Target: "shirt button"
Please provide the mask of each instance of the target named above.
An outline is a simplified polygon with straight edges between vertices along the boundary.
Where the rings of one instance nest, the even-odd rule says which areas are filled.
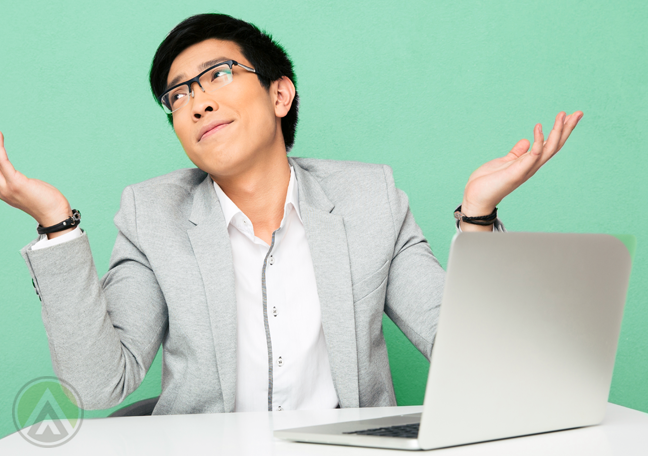
[[[277,363],[279,367],[282,367],[283,365],[283,361],[282,357],[279,357]]]
[[[274,317],[277,317],[278,313],[277,308],[275,307],[273,307],[272,313]]]
[[[277,411],[282,411],[282,409],[283,411],[282,406],[278,406],[277,409]]]
[[[272,265],[273,265],[275,260],[274,261],[274,256],[272,255],[270,255],[269,260],[269,264]]]

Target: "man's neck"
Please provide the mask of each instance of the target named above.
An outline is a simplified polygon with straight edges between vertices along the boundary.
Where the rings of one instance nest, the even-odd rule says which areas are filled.
[[[290,169],[286,154],[259,163],[240,174],[226,179],[211,177],[216,181],[223,191],[252,222],[256,236],[270,244],[272,239],[272,233],[279,228],[284,212],[284,206],[290,178]]]

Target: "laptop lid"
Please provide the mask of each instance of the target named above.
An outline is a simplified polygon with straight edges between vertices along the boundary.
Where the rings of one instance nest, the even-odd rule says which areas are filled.
[[[609,391],[631,267],[630,255],[621,241],[611,235],[547,233],[461,233],[455,237],[451,248],[438,332],[433,351],[418,442],[423,449],[443,447],[597,424],[603,419]]]

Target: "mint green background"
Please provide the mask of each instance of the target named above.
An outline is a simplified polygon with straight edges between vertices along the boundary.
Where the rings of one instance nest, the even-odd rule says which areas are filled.
[[[453,233],[452,210],[461,200],[468,174],[485,161],[504,154],[521,138],[530,138],[534,124],[540,121],[548,132],[558,111],[584,110],[585,117],[560,155],[500,205],[500,215],[510,230],[615,233],[636,234],[637,248],[610,401],[648,412],[648,333],[646,235],[648,212],[646,190],[647,150],[648,7],[645,1],[595,2],[560,0],[537,2],[503,1],[494,2],[292,1],[117,1],[103,2],[38,0],[0,4],[0,130],[6,135],[6,147],[16,167],[30,176],[47,180],[62,190],[75,208],[81,209],[100,275],[105,273],[116,232],[111,220],[119,206],[121,190],[127,185],[191,165],[149,92],[147,74],[154,51],[169,30],[183,18],[199,12],[225,12],[252,22],[272,32],[294,58],[301,98],[301,119],[293,155],[391,164],[398,185],[408,193],[413,212],[441,263],[445,264]],[[35,224],[28,216],[1,204],[0,217],[0,437],[14,431],[10,411],[16,393],[28,380],[53,373],[38,300],[18,250],[35,237]],[[427,364],[389,323],[385,325],[399,404],[421,403]],[[128,398],[127,402],[159,394],[160,367],[158,358],[141,388]],[[87,417],[106,416],[112,410],[87,412]]]

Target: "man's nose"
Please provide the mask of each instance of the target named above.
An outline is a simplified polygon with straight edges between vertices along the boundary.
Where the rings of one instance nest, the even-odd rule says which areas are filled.
[[[214,99],[206,93],[202,86],[197,81],[191,86],[192,106],[192,113],[195,120],[202,118],[207,112],[217,111],[218,105]]]

